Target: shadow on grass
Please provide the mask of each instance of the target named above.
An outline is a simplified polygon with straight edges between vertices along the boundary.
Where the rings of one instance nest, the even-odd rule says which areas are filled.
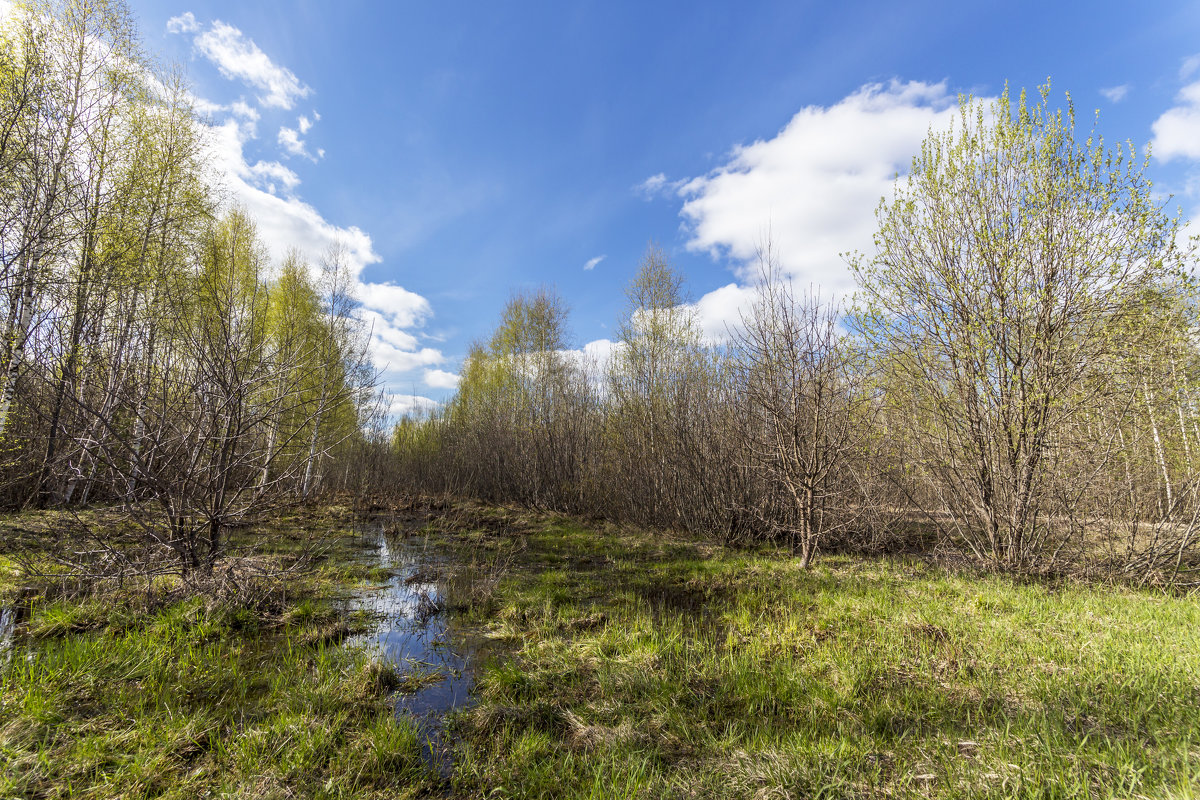
[[[786,554],[733,552],[659,541],[620,529],[593,530],[557,522],[528,537],[527,560],[549,568],[514,572],[499,588],[494,624],[522,646],[512,660],[493,666],[481,679],[481,704],[461,721],[468,742],[459,779],[463,790],[501,787],[515,796],[588,796],[605,781],[645,796],[808,796],[812,795],[1047,796],[1190,793],[1200,779],[1200,643],[1196,600],[1071,584],[1045,587],[995,576],[956,573],[903,558],[860,561],[839,556],[804,572]]]

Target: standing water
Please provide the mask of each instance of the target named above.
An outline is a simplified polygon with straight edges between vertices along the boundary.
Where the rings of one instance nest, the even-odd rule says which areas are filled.
[[[475,669],[486,653],[488,640],[450,618],[449,607],[464,604],[472,577],[464,566],[442,552],[435,552],[424,537],[399,538],[378,528],[368,532],[368,539],[376,548],[379,565],[392,573],[385,585],[355,594],[352,609],[370,611],[377,621],[372,631],[349,641],[378,649],[401,677],[402,686],[395,696],[395,713],[413,716],[427,744],[422,756],[446,778],[452,769],[452,745],[444,725],[445,714],[471,705]]]
[[[7,660],[16,624],[16,614],[14,608],[0,608],[0,664]]]

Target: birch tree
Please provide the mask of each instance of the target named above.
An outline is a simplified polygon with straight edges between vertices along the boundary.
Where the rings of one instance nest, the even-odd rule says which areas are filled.
[[[1179,224],[1164,213],[1145,174],[1146,162],[1130,146],[1108,147],[1097,134],[1077,138],[1074,107],[1053,108],[1048,84],[1032,100],[1024,92],[1014,100],[1007,91],[993,104],[963,98],[951,130],[930,133],[907,176],[878,208],[874,256],[853,261],[860,286],[859,330],[893,381],[888,397],[913,441],[913,464],[930,487],[937,506],[926,509],[945,533],[983,559],[1012,567],[1046,566],[1069,540],[1084,532],[1070,524],[1097,465],[1066,456],[1081,451],[1080,420],[1097,402],[1094,380],[1135,340],[1116,333],[1137,317],[1149,290],[1179,280],[1187,265],[1187,252],[1177,241]]]

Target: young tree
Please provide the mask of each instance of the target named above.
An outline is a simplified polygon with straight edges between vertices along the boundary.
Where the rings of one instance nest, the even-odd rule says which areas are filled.
[[[789,279],[781,273],[768,245],[759,252],[760,277],[753,306],[735,333],[733,349],[743,393],[752,468],[765,485],[757,517],[786,532],[790,544],[800,550],[800,567],[808,567],[823,537],[831,528],[845,523],[854,485],[846,471],[855,447],[853,422],[863,397],[850,353],[839,328],[841,318],[836,306],[822,301],[815,291],[798,297]]]
[[[1137,341],[1125,325],[1138,318],[1148,291],[1180,280],[1188,253],[1177,244],[1178,222],[1166,217],[1132,148],[1107,148],[1099,137],[1076,140],[1074,108],[1052,109],[1048,83],[1032,102],[1023,91],[1014,104],[1007,90],[992,104],[963,99],[952,129],[929,134],[907,177],[879,207],[875,256],[852,262],[860,284],[859,329],[889,378],[889,399],[912,439],[912,469],[920,471],[939,507],[927,509],[944,530],[980,557],[1010,567],[1042,566],[1078,528],[1069,523],[1097,465],[1067,455],[1079,451],[1080,418],[1097,403],[1095,389],[1110,364]]]
[[[115,119],[137,89],[143,62],[128,9],[120,0],[66,1],[18,6],[6,32],[6,47],[18,76],[5,87],[17,92],[18,124],[9,128],[22,153],[16,174],[15,208],[3,211],[3,218],[16,221],[5,232],[3,285],[9,310],[4,328],[4,347],[0,354],[0,437],[7,429],[17,383],[26,368],[26,350],[36,339],[39,322],[54,315],[54,308],[47,308],[47,291],[63,283],[62,264],[76,261],[87,284],[89,233],[95,234],[95,206],[105,192],[105,172]]]
[[[618,345],[611,360],[609,373],[611,441],[615,448],[616,470],[626,482],[634,513],[651,524],[675,525],[680,511],[676,496],[677,456],[681,443],[679,433],[687,435],[689,403],[701,401],[694,390],[704,364],[700,331],[683,290],[683,276],[671,267],[662,249],[651,244],[626,291],[628,301],[618,326]]]
[[[320,329],[316,331],[306,392],[310,402],[307,418],[308,448],[305,458],[300,494],[307,498],[317,491],[324,478],[323,464],[334,448],[359,433],[360,413],[373,399],[377,377],[368,352],[369,336],[358,313],[358,301],[354,294],[355,282],[344,243],[334,242],[321,259],[318,284],[321,300]]]

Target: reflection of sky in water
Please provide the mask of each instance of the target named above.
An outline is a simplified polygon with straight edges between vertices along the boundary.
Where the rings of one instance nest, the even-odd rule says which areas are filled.
[[[374,630],[351,640],[378,649],[401,673],[436,674],[441,677],[410,693],[399,693],[394,697],[397,713],[409,713],[418,718],[423,735],[429,740],[429,751],[424,754],[429,762],[448,775],[451,764],[441,718],[446,713],[471,703],[470,692],[474,684],[473,667],[481,652],[483,640],[467,631],[453,626],[443,608],[445,601],[452,597],[456,582],[449,579],[455,565],[426,547],[423,539],[400,540],[378,533],[375,540],[379,565],[394,571],[384,587],[358,593],[351,608],[368,610],[381,617]]]
[[[10,646],[15,626],[15,613],[13,609],[9,608],[0,609],[0,660],[3,660],[6,656]]]

